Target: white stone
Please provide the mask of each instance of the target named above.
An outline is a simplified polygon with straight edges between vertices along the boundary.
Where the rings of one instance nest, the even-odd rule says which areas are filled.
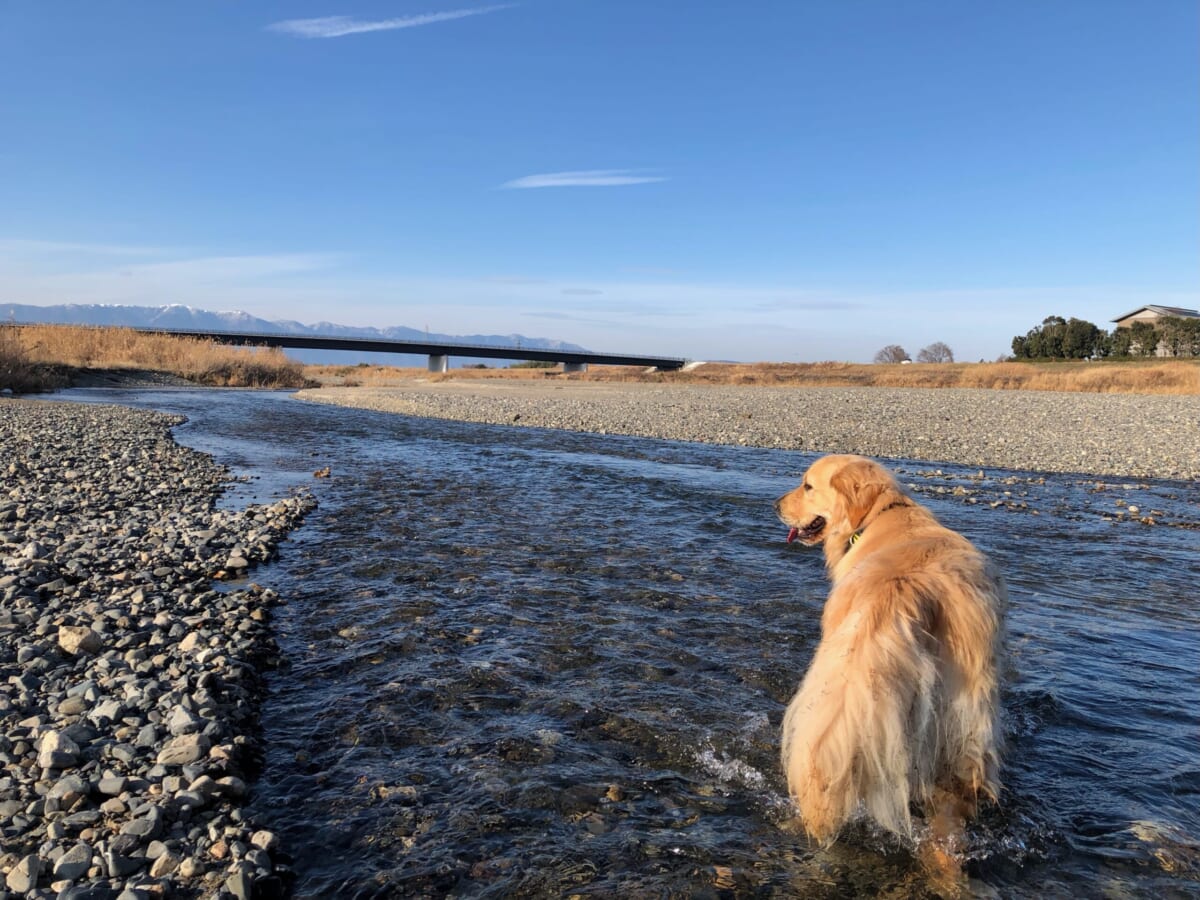
[[[80,749],[74,741],[57,731],[49,729],[42,737],[39,749],[38,763],[44,768],[62,768],[77,765]]]
[[[58,632],[58,641],[61,648],[72,656],[81,654],[94,655],[100,652],[103,647],[103,643],[101,637],[89,627],[61,625]]]

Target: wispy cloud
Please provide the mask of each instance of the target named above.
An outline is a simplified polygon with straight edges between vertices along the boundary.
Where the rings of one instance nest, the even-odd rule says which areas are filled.
[[[667,180],[664,176],[641,174],[637,170],[621,169],[605,169],[536,174],[526,176],[509,181],[500,186],[504,189],[518,189],[560,187],[592,187],[615,186],[659,182]]]
[[[75,255],[108,257],[125,256],[156,256],[168,252],[166,248],[141,245],[102,244],[96,243],[0,238],[0,258],[25,257],[41,257],[71,254]]]
[[[509,8],[514,4],[499,4],[488,6],[406,16],[371,21],[345,16],[334,16],[280,21],[267,26],[268,30],[306,39],[342,37],[355,34],[411,28],[480,15]]]

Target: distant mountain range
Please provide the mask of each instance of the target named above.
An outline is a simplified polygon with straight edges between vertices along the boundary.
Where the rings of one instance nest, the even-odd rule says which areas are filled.
[[[413,340],[541,349],[582,351],[583,347],[558,340],[520,335],[453,335],[434,333],[402,326],[380,328],[347,326],[329,322],[320,322],[310,325],[290,320],[266,320],[241,311],[210,311],[177,304],[155,307],[96,304],[68,304],[49,306],[2,304],[0,308],[0,321],[22,323],[91,325],[212,331],[262,332],[335,337],[355,337],[390,340]],[[426,356],[374,353],[356,353],[352,357],[342,351],[287,349],[287,355],[305,362],[337,364],[362,361],[404,366],[425,365]],[[455,357],[450,361],[456,366],[478,363],[497,365],[497,360],[476,360]]]

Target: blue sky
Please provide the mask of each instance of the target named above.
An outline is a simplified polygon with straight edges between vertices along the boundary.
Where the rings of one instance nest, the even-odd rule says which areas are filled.
[[[995,359],[1047,315],[1078,316],[1101,324],[1145,302],[1200,308],[1200,15],[1193,0],[1019,0],[979,4],[954,0],[797,0],[765,3],[566,0],[471,4],[464,0],[60,3],[50,0],[0,7],[0,302],[178,304],[305,321],[555,337],[599,350],[672,354],[696,359],[868,361],[884,344],[899,343],[912,353],[937,340],[949,343],[960,360]]]

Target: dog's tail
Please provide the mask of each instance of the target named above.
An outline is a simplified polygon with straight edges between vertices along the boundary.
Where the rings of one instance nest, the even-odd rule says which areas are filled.
[[[911,598],[911,586],[892,582],[893,602],[882,604],[890,621],[879,621],[878,606],[870,613],[862,607],[849,613],[832,632],[824,635],[808,672],[785,714],[782,739],[782,764],[808,834],[829,843],[862,802],[870,816],[887,829],[911,838],[910,800],[924,801],[932,793],[939,754],[937,724],[940,685],[936,654],[919,616],[906,615],[900,610]]]

